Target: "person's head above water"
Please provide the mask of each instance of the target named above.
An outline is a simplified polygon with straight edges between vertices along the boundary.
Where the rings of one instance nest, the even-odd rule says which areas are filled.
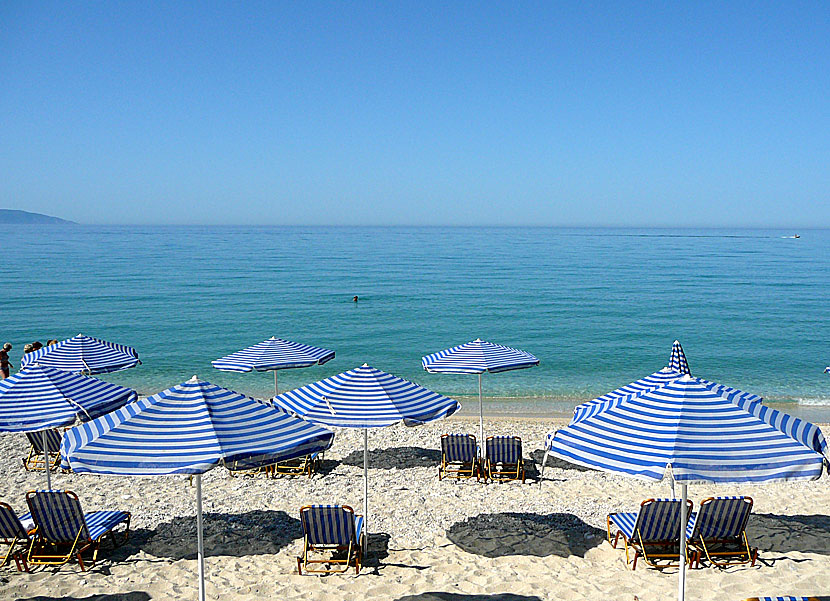
[[[12,344],[8,342],[7,342],[3,344],[3,349],[7,351],[12,350]]]
[[[357,295],[356,294],[353,298],[353,302],[358,302],[359,299]]]

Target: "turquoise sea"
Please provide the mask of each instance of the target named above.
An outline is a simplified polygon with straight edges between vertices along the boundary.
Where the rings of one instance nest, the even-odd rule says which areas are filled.
[[[428,375],[421,369],[420,356],[477,338],[529,350],[542,360],[540,367],[483,377],[488,411],[519,414],[569,413],[574,405],[659,369],[667,363],[673,339],[681,340],[693,374],[759,394],[802,415],[830,422],[830,376],[821,372],[830,362],[830,230],[802,230],[800,239],[786,238],[795,232],[772,230],[617,229],[380,227],[120,227],[54,226],[5,226],[2,249],[3,314],[0,337],[13,343],[12,362],[17,367],[24,343],[83,333],[136,347],[144,364],[106,378],[151,394],[195,375],[254,396],[270,396],[274,387],[271,373],[231,374],[213,370],[210,360],[274,336],[336,349],[336,358],[324,366],[279,372],[281,388],[294,387],[367,363],[464,400],[477,391],[475,376]]]

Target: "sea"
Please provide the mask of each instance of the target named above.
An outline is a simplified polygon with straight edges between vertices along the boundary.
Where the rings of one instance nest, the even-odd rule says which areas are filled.
[[[570,415],[574,406],[666,366],[674,339],[682,343],[693,374],[763,396],[769,402],[815,421],[830,422],[830,375],[822,372],[830,362],[830,230],[791,231],[751,229],[639,229],[515,227],[288,227],[17,225],[3,227],[1,342],[12,342],[11,361],[17,368],[24,343],[66,338],[80,333],[136,347],[142,362],[137,368],[101,377],[151,394],[196,376],[255,397],[273,396],[272,373],[233,374],[213,369],[210,361],[273,336],[336,350],[336,357],[325,365],[279,372],[281,391],[367,364],[460,399],[467,413],[477,413],[477,376],[426,374],[420,363],[424,355],[479,338],[531,352],[541,360],[538,367],[483,376],[486,413],[521,416]]]

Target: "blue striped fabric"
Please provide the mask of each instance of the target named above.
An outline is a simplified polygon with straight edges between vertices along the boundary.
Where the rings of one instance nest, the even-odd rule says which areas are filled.
[[[486,372],[495,373],[512,370],[532,367],[539,364],[539,360],[528,352],[476,339],[476,340],[422,357],[422,365],[425,370],[433,373],[478,374]]]
[[[810,597],[781,596],[776,597],[759,597],[747,599],[746,601],[818,601],[818,599]]]
[[[690,539],[696,538],[711,539],[728,539],[738,537],[745,529],[753,505],[752,500],[746,497],[734,496],[730,497],[717,497],[704,500],[701,504],[693,519],[689,524],[691,530],[687,529],[687,534]]]
[[[90,377],[78,375],[43,365],[34,364],[0,382],[0,431],[32,431],[69,425],[75,422],[76,418],[86,421],[114,410],[138,398],[135,391]]]
[[[46,429],[46,448],[49,453],[59,453],[62,440],[62,433],[56,429]],[[36,453],[43,453],[45,452],[44,448],[42,431],[37,431],[35,432],[25,432],[26,436]]]
[[[42,348],[29,354],[24,355],[21,361],[21,369],[36,363],[74,373],[83,373],[88,375],[114,372],[134,367],[140,363],[136,350],[130,347],[105,341],[80,334],[76,336]]]
[[[442,454],[444,455],[446,461],[452,462],[471,463],[477,456],[477,442],[475,436],[464,434],[448,434],[441,437]]]
[[[296,418],[256,400],[200,380],[194,376],[191,380],[145,399],[141,399],[90,422],[70,429],[65,433],[61,451],[63,465],[75,471],[127,475],[187,474],[202,473],[221,463],[236,464],[237,469],[252,468],[325,450],[330,447],[333,437],[332,432]]]
[[[572,423],[578,422],[590,417],[632,396],[636,396],[659,388],[685,375],[690,375],[689,369],[685,354],[679,341],[675,340],[672,347],[668,366],[652,374],[576,407],[572,419]],[[740,399],[749,402],[759,402],[763,399],[758,396],[740,391],[726,386],[700,379],[700,382],[709,387],[718,394],[736,400]]]
[[[633,539],[638,529],[643,542],[666,542],[678,539],[681,514],[681,501],[677,499],[653,499],[643,503],[638,513],[619,513],[608,515],[610,519],[628,539]]]
[[[57,490],[39,490],[27,497],[33,520],[38,529],[38,535],[54,543],[72,543],[81,531],[81,540],[96,540],[129,518],[130,513],[121,511],[97,511],[84,514],[78,499],[73,493]]]
[[[11,506],[5,503],[0,502],[0,539],[26,538],[27,534],[26,530],[21,520]]]
[[[255,345],[213,361],[212,366],[220,370],[235,372],[266,371],[290,368],[300,368],[323,364],[335,357],[335,352],[331,350],[302,344],[272,337]]]
[[[522,444],[521,439],[515,436],[494,436],[487,439],[486,444],[486,457],[494,464],[502,463],[507,464],[517,464],[520,460],[522,456]]]
[[[91,540],[84,518],[83,512],[79,500],[74,496],[60,490],[38,490],[34,494],[30,493],[27,500],[34,522],[38,529],[38,534],[44,538],[54,543],[71,543],[75,541],[80,531],[82,540]]]
[[[824,371],[824,373],[830,373],[830,366],[827,366]]]
[[[313,422],[332,426],[362,428],[387,426],[402,421],[407,425],[415,425],[450,416],[461,407],[458,402],[413,383],[365,365],[360,367],[279,395],[268,402],[278,407]]]
[[[685,355],[681,345],[677,339],[673,343],[668,368],[679,373],[692,375],[691,374]]]
[[[625,397],[597,412],[560,430],[549,441],[550,453],[567,461],[606,471],[620,472],[647,479],[660,480],[670,464],[676,480],[682,482],[756,482],[772,480],[817,479],[821,474],[823,457],[815,448],[828,448],[821,432],[813,425],[741,398],[737,401],[714,391],[708,382],[684,375],[650,391]]]
[[[350,542],[356,544],[360,536],[363,522],[363,516],[355,516],[354,512],[349,506],[331,505],[314,505],[302,508],[300,516],[304,532],[310,545],[330,545],[347,546]]]

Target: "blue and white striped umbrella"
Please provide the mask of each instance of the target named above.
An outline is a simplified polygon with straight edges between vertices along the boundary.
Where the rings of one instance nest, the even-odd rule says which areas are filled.
[[[470,342],[422,357],[422,366],[429,373],[478,374],[479,394],[480,424],[479,443],[481,448],[485,448],[484,441],[482,389],[482,374],[486,372],[495,373],[538,366],[539,360],[534,355],[521,350],[476,339]]]
[[[219,464],[234,462],[245,467],[254,467],[325,450],[331,446],[333,433],[253,399],[198,379],[194,376],[191,380],[145,399],[138,400],[114,412],[68,430],[64,437],[61,451],[63,464],[78,472],[129,475],[194,474],[197,496],[197,516],[199,571],[199,599],[204,601],[204,564],[201,499],[201,474]]]
[[[79,334],[73,337],[24,355],[21,361],[21,368],[36,363],[74,373],[82,373],[87,375],[109,373],[123,370],[134,367],[140,363],[136,350],[130,347]]]
[[[339,427],[364,428],[388,426],[402,421],[407,425],[415,425],[446,417],[456,412],[461,407],[457,401],[429,390],[414,383],[381,371],[364,364],[363,366],[281,394],[269,402],[304,419],[317,423]]]
[[[585,403],[580,404],[575,408],[572,423],[580,421],[602,410],[607,402],[654,390],[686,374],[691,374],[685,354],[679,341],[675,340],[672,347],[668,366],[652,374]],[[731,398],[739,397],[749,402],[760,402],[762,397],[712,382],[701,380],[719,394],[723,394]]]
[[[364,429],[364,531],[368,531],[368,428],[388,426],[400,422],[412,426],[450,416],[460,408],[460,404],[454,400],[429,390],[414,383],[381,371],[364,364],[360,367],[276,396],[270,402],[276,406],[312,422],[332,426]]]
[[[830,461],[827,443],[818,427],[763,405],[758,397],[669,369],[676,375],[661,384],[628,394],[616,396],[598,404],[546,439],[546,458],[549,453],[570,462],[601,470],[652,480],[660,480],[669,468],[674,479],[681,483],[682,499],[680,557],[684,557],[687,485],[694,482],[741,483],[781,480],[808,480],[820,477],[824,460]],[[685,565],[682,561],[679,573],[678,599],[685,599]]]
[[[119,408],[137,398],[136,391],[90,377],[79,375],[38,364],[31,364],[0,382],[0,431],[30,432],[42,431],[43,444],[46,449],[46,429],[72,425],[77,419],[87,421]],[[49,461],[45,461],[47,488],[51,490],[51,477]]]
[[[0,382],[0,431],[29,432],[71,425],[78,419],[86,421],[115,410],[137,398],[137,393],[133,390],[86,376],[78,375],[34,363]]]
[[[824,371],[824,373],[830,373],[830,366],[827,366]]]
[[[307,345],[274,337],[211,362],[213,367],[222,371],[239,372],[243,373],[253,371],[274,371],[275,389],[275,394],[278,394],[277,375],[277,369],[301,368],[324,364],[335,357],[335,351]]]

